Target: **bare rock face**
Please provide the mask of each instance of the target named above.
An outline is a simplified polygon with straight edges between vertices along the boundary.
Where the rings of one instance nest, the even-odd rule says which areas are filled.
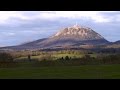
[[[101,35],[97,33],[90,28],[85,27],[81,27],[77,25],[75,25],[71,27],[68,27],[60,31],[50,38],[74,38],[82,41],[85,40],[93,40],[100,39],[104,39]]]
[[[61,30],[54,35],[50,37],[46,40],[42,42],[38,43],[43,46],[47,46],[51,47],[52,45],[52,47],[57,46],[72,45],[78,45],[89,44],[91,45],[104,44],[109,42],[103,38],[105,37],[103,37],[99,34],[94,31],[90,28],[86,27],[82,27],[78,25],[73,25],[75,26],[65,28]]]

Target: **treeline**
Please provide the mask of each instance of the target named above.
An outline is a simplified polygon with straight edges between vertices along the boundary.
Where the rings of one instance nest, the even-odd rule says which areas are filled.
[[[3,52],[1,53],[0,54],[0,67],[15,67],[16,66],[16,62],[14,62],[14,57],[9,53]]]
[[[33,59],[31,58],[32,54],[35,54],[33,53],[28,53],[30,52],[21,53],[26,56],[27,56],[26,60],[23,59],[23,63],[22,61],[23,64],[25,60],[26,63],[26,61],[31,63],[32,65],[32,66],[36,67],[37,66],[70,66],[85,65],[93,65],[108,64],[120,64],[120,54],[110,54],[112,55],[108,54],[109,55],[105,54],[99,54],[99,55],[95,57],[91,57],[91,55],[88,55],[94,52],[86,52],[83,57],[77,58],[76,57],[72,58],[70,56],[60,57],[62,58],[57,58],[57,60],[51,60],[53,59],[52,54],[57,53],[78,53],[79,56],[80,53],[84,53],[83,52],[79,52],[73,51],[74,52],[64,51],[60,51],[58,52],[38,52],[40,53],[38,54],[43,56],[41,61],[40,61],[37,59]],[[19,62],[14,61],[16,57],[20,57],[19,53],[12,53],[2,52],[4,53],[0,53],[0,67],[15,67],[19,65],[20,66]],[[18,55],[18,56],[15,55],[19,54]]]
[[[89,55],[85,55],[84,57],[80,58],[72,58],[68,56],[64,57],[62,57],[56,60],[44,59],[41,61],[37,61],[36,59],[36,62],[33,62],[32,66],[36,67],[39,66],[37,67],[42,66],[72,66],[87,65],[94,65],[109,64],[120,64],[120,55],[119,54],[117,55],[113,55],[103,56],[99,56],[96,58],[92,57]]]
[[[112,53],[110,54],[116,53],[120,53],[120,48],[103,48],[105,49],[96,50],[98,54],[99,53],[110,53],[108,54]]]
[[[34,51],[27,50],[29,51],[25,50],[27,51],[14,51],[9,53],[13,54],[11,55],[17,58],[20,57],[29,56],[27,55],[36,56],[40,55],[53,54],[81,54],[94,53],[92,51],[86,50],[67,50],[53,51],[42,51],[38,50]]]
[[[57,60],[60,62],[71,65],[93,65],[106,64],[120,64],[120,54],[112,55],[106,55],[102,56],[100,55],[95,58],[96,57],[91,57],[91,56],[87,54],[88,55],[83,56],[85,57],[77,58],[71,58],[67,56],[64,58],[63,57]]]

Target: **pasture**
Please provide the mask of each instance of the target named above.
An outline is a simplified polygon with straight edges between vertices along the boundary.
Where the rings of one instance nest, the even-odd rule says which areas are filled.
[[[46,58],[50,59],[51,57],[51,60],[56,60],[63,57],[64,58],[67,56],[71,58],[80,58],[84,56],[86,54],[70,54],[66,53],[68,54],[54,54],[50,56],[46,55],[48,54],[43,55],[31,56],[31,59],[36,59],[40,61],[44,59],[42,58]],[[25,60],[29,58],[26,56],[24,57],[20,57],[15,59],[15,60],[20,61],[21,60]],[[92,57],[96,57],[98,55],[96,54],[88,54]]]
[[[23,65],[23,67],[11,68],[0,68],[0,79],[120,79],[120,66],[119,64],[116,64],[112,65],[89,65],[73,66],[56,66],[40,67],[32,67],[28,65],[27,66]],[[28,64],[30,64],[29,62]]]

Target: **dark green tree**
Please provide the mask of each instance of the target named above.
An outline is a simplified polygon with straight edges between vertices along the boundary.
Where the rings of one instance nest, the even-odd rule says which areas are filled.
[[[8,53],[0,53],[0,62],[13,62],[13,58],[12,55],[11,55]]]
[[[67,56],[66,55],[65,60],[69,60],[71,59]]]
[[[31,57],[32,56],[28,55],[28,60],[31,61]]]

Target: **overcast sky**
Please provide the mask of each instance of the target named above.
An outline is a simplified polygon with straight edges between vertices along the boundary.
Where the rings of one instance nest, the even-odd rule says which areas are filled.
[[[109,41],[113,42],[119,40],[120,40],[120,11],[0,11],[0,46],[7,46],[16,45],[27,42],[43,38],[46,38],[52,35],[58,31],[65,27],[72,26],[77,22],[80,25],[89,27],[100,34],[104,37]]]

